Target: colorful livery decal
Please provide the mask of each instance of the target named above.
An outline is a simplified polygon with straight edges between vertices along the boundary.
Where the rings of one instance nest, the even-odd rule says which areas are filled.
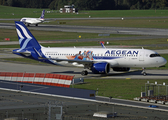
[[[91,51],[87,50],[89,51],[84,51],[83,54],[80,50],[79,53],[75,54],[77,55],[65,56],[68,58],[66,59],[77,60],[94,60],[93,51]]]

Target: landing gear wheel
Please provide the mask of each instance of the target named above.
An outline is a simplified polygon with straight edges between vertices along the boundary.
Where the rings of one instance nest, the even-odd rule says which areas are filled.
[[[146,72],[144,72],[143,75],[146,76]]]
[[[84,70],[81,72],[81,76],[82,74],[83,76],[88,74],[88,71]]]
[[[27,27],[30,26],[27,22],[26,25]]]
[[[38,26],[38,24],[35,25]]]
[[[145,69],[146,68],[142,68],[143,72],[142,70],[142,73],[145,77],[147,75]]]

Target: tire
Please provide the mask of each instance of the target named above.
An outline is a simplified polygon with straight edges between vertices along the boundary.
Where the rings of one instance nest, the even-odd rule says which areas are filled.
[[[81,76],[82,74],[83,76],[88,74],[88,71],[84,70],[81,72]]]
[[[88,75],[88,71],[85,71],[85,75]]]

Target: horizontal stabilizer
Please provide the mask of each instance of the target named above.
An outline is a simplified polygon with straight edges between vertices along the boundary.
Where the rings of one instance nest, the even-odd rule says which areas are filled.
[[[26,50],[20,50],[22,51],[18,50],[15,50],[17,51],[13,51],[13,53],[17,53],[27,56],[31,56],[31,52]]]

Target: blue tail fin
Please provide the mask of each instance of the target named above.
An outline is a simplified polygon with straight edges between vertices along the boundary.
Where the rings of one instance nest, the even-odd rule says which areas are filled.
[[[24,24],[24,23],[19,21],[15,21],[16,29],[19,41],[20,47],[21,49],[20,50],[31,48],[33,47],[34,48],[37,50],[41,49],[41,46],[34,37]]]
[[[41,15],[40,19],[44,19],[45,11],[46,10],[43,10]]]

